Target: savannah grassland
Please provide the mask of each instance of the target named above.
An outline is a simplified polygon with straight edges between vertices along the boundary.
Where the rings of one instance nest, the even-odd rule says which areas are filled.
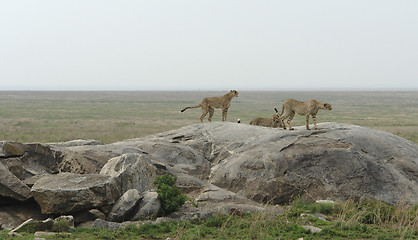
[[[0,141],[37,142],[59,142],[77,139],[94,139],[109,143],[127,139],[140,137],[181,127],[187,125],[199,123],[201,109],[190,109],[183,113],[179,113],[182,108],[199,104],[204,97],[222,95],[227,92],[207,92],[203,91],[177,92],[78,92],[2,91],[0,95]],[[247,123],[254,117],[272,117],[274,106],[280,110],[282,102],[290,97],[303,101],[314,99],[332,104],[333,111],[320,111],[317,117],[319,122],[336,122],[359,125],[389,132],[418,143],[418,91],[391,92],[377,91],[372,92],[336,91],[327,92],[323,91],[312,92],[308,91],[258,92],[240,91],[239,97],[233,99],[228,114],[228,121],[235,121],[239,118],[242,123]],[[296,115],[292,122],[293,126],[304,125],[304,117]],[[213,121],[221,121],[221,111],[216,108]]]
[[[199,104],[203,97],[222,95],[227,92],[206,92],[202,91],[188,92],[21,92],[9,91],[0,93],[0,141],[39,142],[58,142],[79,139],[94,139],[109,143],[131,138],[135,138],[199,123],[201,109],[192,109],[180,114],[182,108]],[[258,214],[241,216],[229,216],[219,215],[204,221],[198,220],[164,223],[155,225],[145,224],[138,226],[131,225],[122,230],[90,229],[77,228],[70,231],[71,235],[63,234],[43,238],[48,239],[165,239],[169,237],[175,239],[349,239],[418,239],[418,203],[414,206],[392,206],[379,202],[368,201],[354,202],[349,200],[335,205],[307,203],[300,199],[284,207],[286,212],[280,216],[267,216]],[[274,106],[281,110],[281,103],[289,97],[304,101],[314,99],[332,104],[333,111],[320,111],[317,117],[319,122],[336,122],[359,125],[389,132],[418,143],[418,91],[384,92],[379,91],[371,92],[308,92],[248,92],[240,91],[239,97],[232,100],[227,121],[235,122],[239,117],[243,125],[256,117],[270,117],[274,112]],[[304,116],[295,116],[292,126],[304,125]],[[322,229],[321,233],[314,233],[301,227],[306,225],[314,226]],[[33,233],[29,232],[12,239],[34,239]],[[212,121],[220,121],[221,116],[220,110],[216,110]],[[0,233],[0,239],[11,239],[7,235],[7,231],[3,229]],[[314,217],[318,213],[322,214],[323,218]],[[69,230],[62,228],[64,232]]]

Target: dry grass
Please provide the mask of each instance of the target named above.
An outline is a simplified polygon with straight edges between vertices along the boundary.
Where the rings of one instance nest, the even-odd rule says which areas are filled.
[[[205,92],[201,91],[189,92],[17,92],[0,92],[0,140],[27,142],[56,142],[77,139],[96,139],[106,143],[144,136],[200,122],[201,109],[191,109],[181,114],[179,110],[186,106],[198,104],[204,97],[221,95],[225,92]],[[395,134],[418,143],[418,92],[307,92],[241,92],[238,98],[233,99],[228,115],[228,121],[236,121],[239,117],[243,123],[247,123],[254,117],[270,117],[274,112],[273,107],[280,109],[282,102],[289,98],[293,98],[304,101],[311,99],[327,102],[333,105],[333,111],[319,111],[318,116],[318,122],[327,122],[331,121],[359,125],[381,130]],[[304,117],[296,116],[291,125],[304,125]],[[220,110],[216,110],[212,121],[220,121],[221,117]]]
[[[362,200],[358,202],[347,200],[348,201],[337,203],[336,208],[337,213],[334,221],[343,222],[348,225],[371,224],[375,226],[396,230],[399,234],[399,235],[402,240],[406,232],[417,231],[418,227],[418,204],[413,205],[405,205],[401,204],[395,205],[388,205],[382,202],[374,201],[366,201]]]

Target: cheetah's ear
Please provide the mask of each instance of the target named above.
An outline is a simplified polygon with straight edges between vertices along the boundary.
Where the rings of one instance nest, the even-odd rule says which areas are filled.
[[[278,112],[277,108],[274,108],[275,112],[278,113]]]

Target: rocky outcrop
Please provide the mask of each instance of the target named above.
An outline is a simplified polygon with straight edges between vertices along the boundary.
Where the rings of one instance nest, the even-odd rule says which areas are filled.
[[[366,198],[379,200],[389,203],[399,203],[416,204],[418,197],[418,148],[416,144],[391,134],[358,126],[335,123],[322,123],[318,125],[321,129],[308,131],[303,127],[296,127],[294,131],[226,122],[215,122],[187,126],[179,129],[141,138],[127,140],[106,145],[92,140],[84,141],[80,140],[64,143],[42,144],[31,144],[0,142],[0,205],[8,206],[17,200],[26,202],[33,197],[44,213],[53,214],[74,214],[76,223],[83,221],[81,216],[98,216],[104,213],[109,221],[122,221],[136,219],[137,213],[144,218],[155,217],[155,212],[149,216],[142,215],[146,208],[153,209],[157,203],[148,204],[142,201],[145,194],[155,195],[153,181],[157,175],[169,173],[178,176],[177,184],[196,204],[190,204],[170,216],[178,219],[203,218],[220,212],[230,214],[264,211],[268,213],[279,213],[281,208],[273,205],[287,203],[298,196],[313,200],[329,199],[338,200]],[[120,196],[128,192],[135,192],[142,197],[131,202]],[[10,218],[10,213],[0,216],[0,220]],[[95,208],[100,214],[89,214]]]
[[[323,123],[319,125],[321,130],[309,131],[299,127],[292,131],[239,124],[237,123],[219,123],[198,124],[148,137],[126,141],[125,144],[136,145],[148,153],[150,158],[158,157],[159,161],[169,163],[174,168],[203,180],[207,179],[212,184],[258,202],[278,204],[287,203],[298,195],[314,200],[328,198],[338,200],[350,198],[366,198],[380,200],[389,203],[415,203],[418,198],[418,149],[416,144],[391,134],[363,127],[334,123]],[[177,149],[177,154],[182,156],[182,161],[174,161],[172,156],[164,157],[160,149],[155,156],[155,149],[150,142],[154,142],[166,149]]]

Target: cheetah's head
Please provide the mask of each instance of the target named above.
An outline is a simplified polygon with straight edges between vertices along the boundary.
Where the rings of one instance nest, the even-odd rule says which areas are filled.
[[[331,110],[332,110],[332,108],[331,104],[325,103],[324,103],[322,108],[324,109]]]
[[[230,93],[232,93],[234,97],[238,97],[238,91],[234,90],[230,90]]]

